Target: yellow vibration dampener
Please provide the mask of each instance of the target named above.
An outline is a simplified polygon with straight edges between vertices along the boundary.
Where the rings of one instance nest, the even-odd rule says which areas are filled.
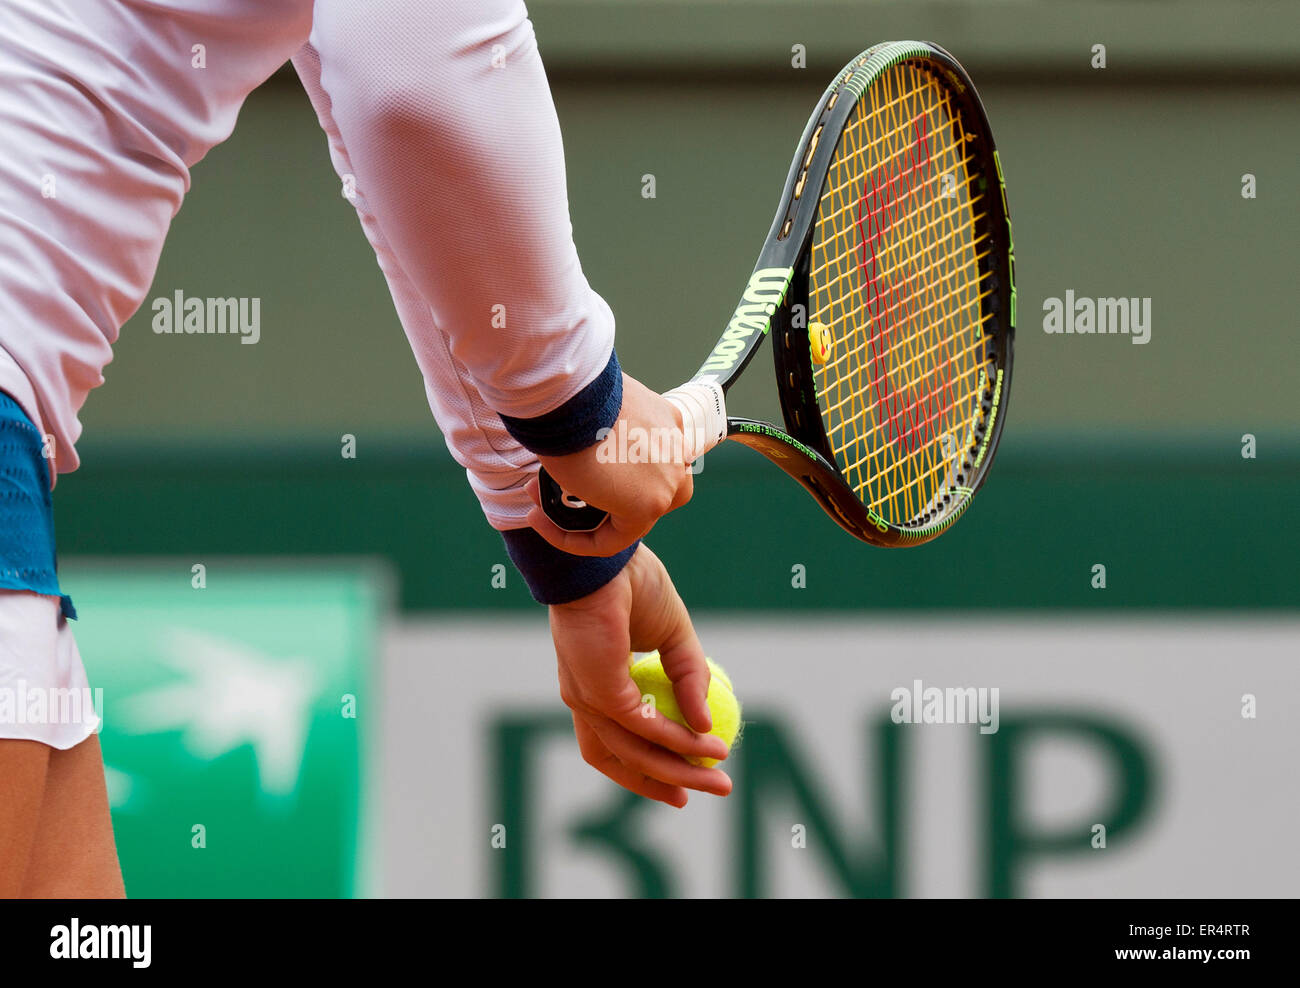
[[[811,358],[814,364],[823,365],[828,362],[833,346],[833,337],[830,328],[822,323],[814,321],[809,324],[809,334]]]

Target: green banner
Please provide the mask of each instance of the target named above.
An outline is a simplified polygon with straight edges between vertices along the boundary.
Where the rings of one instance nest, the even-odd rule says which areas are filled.
[[[304,565],[175,559],[132,564],[70,561],[61,568],[62,583],[77,604],[76,636],[93,687],[102,688],[102,743],[115,829],[128,893],[134,897],[335,897],[361,894],[359,841],[363,754],[361,723],[368,704],[385,585],[379,571],[365,565]]]

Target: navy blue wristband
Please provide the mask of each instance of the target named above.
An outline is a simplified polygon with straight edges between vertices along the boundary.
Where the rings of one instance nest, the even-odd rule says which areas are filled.
[[[623,393],[622,372],[615,352],[611,351],[611,356],[604,370],[590,383],[562,405],[550,412],[533,418],[517,418],[500,414],[504,427],[514,439],[533,453],[546,456],[562,456],[588,448],[598,442],[600,430],[614,427],[621,409]]]
[[[534,599],[543,604],[564,604],[584,597],[610,582],[624,567],[640,543],[635,544],[610,557],[577,556],[555,548],[531,528],[501,531],[508,554],[528,585]]]

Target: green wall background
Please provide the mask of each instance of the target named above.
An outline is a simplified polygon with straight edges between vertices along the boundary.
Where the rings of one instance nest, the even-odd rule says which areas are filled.
[[[564,129],[575,234],[589,278],[615,308],[623,364],[656,389],[671,387],[692,370],[730,312],[770,221],[795,136],[831,72],[863,46],[895,36],[936,39],[968,64],[982,90],[1004,158],[1016,238],[1021,322],[1005,447],[990,484],[962,524],[931,547],[888,554],[844,538],[798,490],[745,450],[711,455],[693,505],[662,523],[653,543],[667,556],[689,602],[717,607],[1094,606],[1293,606],[1300,435],[1296,419],[1295,164],[1300,152],[1300,7],[1273,3],[752,3],[544,0],[531,5]],[[262,341],[153,335],[148,304],[125,327],[106,381],[83,409],[82,469],[57,486],[61,553],[375,552],[400,563],[403,604],[418,609],[524,605],[522,587],[490,590],[490,565],[506,559],[430,420],[419,375],[351,206],[341,196],[310,106],[287,71],[250,97],[233,138],[199,165],[149,295],[260,296]],[[1041,300],[1065,293],[1152,297],[1152,342],[1043,334]],[[761,359],[733,394],[732,408],[777,417]],[[1089,566],[1110,566],[1107,591],[1090,589]],[[809,565],[808,591],[790,589],[790,566]],[[342,433],[358,436],[357,460],[338,456]],[[1089,68],[1092,44],[1107,43],[1107,69]],[[1244,433],[1259,437],[1258,460],[1240,458]],[[790,68],[790,46],[807,45],[808,69]],[[1258,198],[1241,198],[1242,174],[1256,175]],[[641,198],[641,175],[656,175],[657,198]]]
[[[1001,451],[993,476],[962,520],[939,539],[920,547],[890,550],[870,548],[843,534],[798,487],[748,449],[727,447],[708,455],[691,504],[661,521],[648,541],[667,563],[688,606],[717,609],[1102,608],[1271,608],[1300,606],[1300,587],[1292,572],[1300,537],[1291,521],[1300,511],[1300,452],[1293,448],[1242,461],[1226,434],[1221,445],[1033,441],[1012,436]],[[400,576],[400,604],[406,610],[450,610],[533,606],[497,535],[486,526],[461,472],[442,457],[395,445],[359,444],[357,460],[342,460],[331,446],[312,449],[120,446],[56,490],[60,551],[101,555],[178,555],[197,564],[217,555],[310,554],[383,555]],[[1093,565],[1106,566],[1106,589],[1093,588]],[[493,589],[494,565],[507,567],[507,586]],[[791,585],[796,563],[805,567],[806,589]]]

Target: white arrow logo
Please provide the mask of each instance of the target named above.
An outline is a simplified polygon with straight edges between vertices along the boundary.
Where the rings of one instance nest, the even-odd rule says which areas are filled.
[[[167,684],[136,695],[123,702],[119,722],[129,733],[142,734],[181,730],[184,748],[198,759],[213,760],[246,744],[253,746],[262,790],[277,796],[289,795],[296,789],[306,743],[311,705],[321,689],[315,665],[307,658],[275,658],[249,649],[246,645],[187,629],[174,628],[167,632],[162,657],[168,665],[187,676],[187,682]]]

